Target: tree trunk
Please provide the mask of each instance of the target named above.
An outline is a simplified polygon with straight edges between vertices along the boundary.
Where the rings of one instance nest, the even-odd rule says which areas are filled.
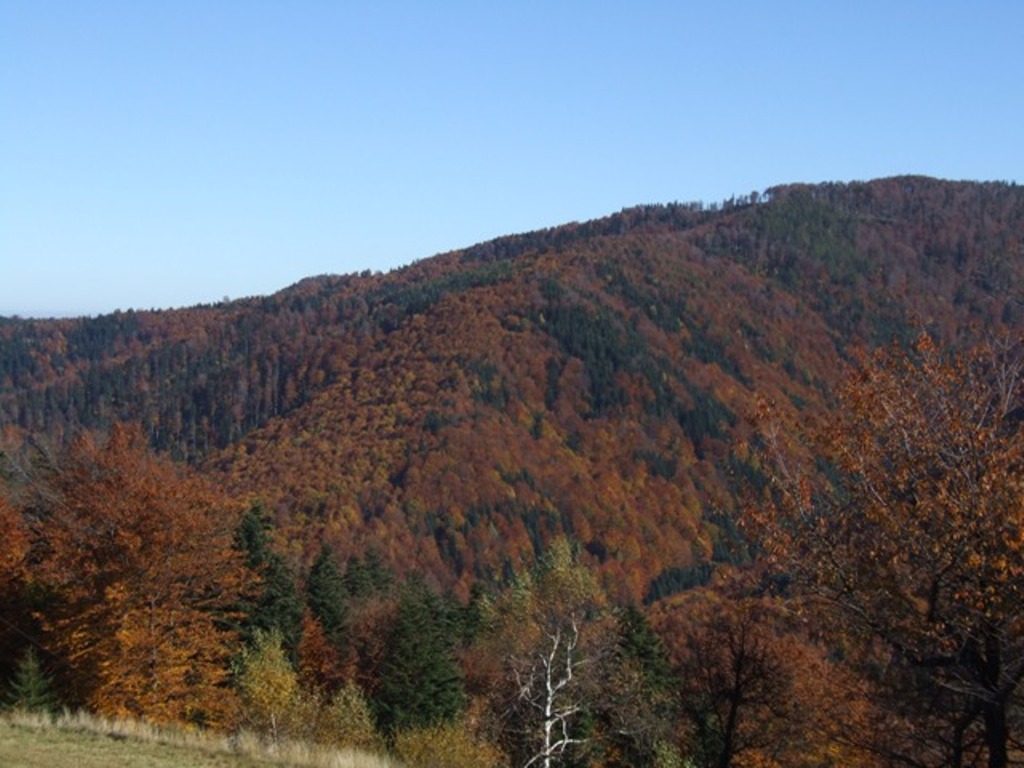
[[[1006,768],[1008,764],[1008,751],[1007,746],[1008,736],[1005,707],[1001,701],[985,705],[984,713],[985,733],[985,739],[988,750],[988,768]]]
[[[726,723],[722,735],[722,748],[718,762],[718,768],[730,768],[733,754],[733,744],[739,705],[738,699],[738,695],[730,696],[730,701],[729,710]]]
[[[984,702],[983,709],[985,740],[988,751],[988,768],[1006,768],[1008,764],[1008,732],[1006,716],[1006,700],[999,690],[1002,656],[999,639],[994,633],[988,632],[985,639],[984,682],[992,698]]]

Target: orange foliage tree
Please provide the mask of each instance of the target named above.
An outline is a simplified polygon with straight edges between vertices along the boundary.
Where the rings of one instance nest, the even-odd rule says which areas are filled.
[[[671,622],[683,712],[682,734],[685,750],[698,765],[719,768],[782,765],[791,766],[870,765],[848,736],[861,730],[865,711],[858,687],[846,669],[829,661],[821,649],[809,641],[790,607],[773,599],[722,595],[710,589],[695,590],[666,610]]]
[[[231,542],[238,516],[210,489],[174,465],[150,454],[139,430],[117,425],[103,444],[86,437],[77,440],[52,467],[40,468],[21,495],[22,514],[29,523],[32,539],[33,578],[47,589],[48,599],[40,619],[49,651],[61,662],[70,699],[102,714],[139,716],[156,721],[188,721],[221,724],[231,715],[231,697],[227,688],[228,663],[237,639],[227,625],[246,572]]]
[[[21,576],[23,561],[28,548],[27,538],[22,521],[16,510],[5,495],[0,494],[0,527],[3,531],[3,535],[0,539],[0,588],[4,588]]]
[[[25,559],[28,549],[28,539],[21,516],[0,487],[0,674],[5,680],[13,670],[11,666],[15,657],[21,654],[23,647],[31,637],[30,626],[30,608],[27,603],[24,587]]]
[[[297,651],[299,680],[308,689],[322,691],[329,694],[334,692],[345,683],[341,653],[328,641],[321,621],[313,615],[308,609],[304,614],[302,622],[302,634]]]
[[[812,424],[804,433],[804,446],[786,445],[785,434],[766,418],[763,431],[773,463],[773,498],[750,512],[765,546],[776,561],[835,608],[863,654],[888,714],[872,744],[887,761],[919,765],[984,765],[1000,768],[1023,758],[1024,725],[1019,718],[1021,681],[1024,677],[1024,383],[1024,357],[1019,343],[989,342],[957,356],[946,355],[925,335],[913,350],[885,349],[866,360],[841,391],[840,407],[828,423]],[[830,470],[818,473],[798,466],[793,457],[809,448]]]

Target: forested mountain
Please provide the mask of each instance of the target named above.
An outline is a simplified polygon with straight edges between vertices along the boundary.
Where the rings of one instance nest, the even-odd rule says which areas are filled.
[[[745,418],[762,395],[791,417],[820,411],[857,350],[913,337],[920,327],[953,346],[980,337],[997,326],[1024,326],[1024,190],[1013,185],[903,177],[863,183],[785,186],[718,205],[678,204],[632,208],[600,220],[503,238],[421,261],[392,273],[311,278],[272,296],[169,312],[130,311],[81,320],[0,321],[0,423],[11,441],[38,435],[59,443],[79,429],[104,429],[117,420],[140,422],[155,448],[194,465],[242,500],[261,499],[291,545],[290,557],[308,564],[325,540],[343,557],[373,550],[400,572],[416,571],[464,595],[476,579],[499,580],[534,559],[561,532],[579,541],[618,600],[655,598],[706,579],[715,563],[747,557],[732,519],[737,488],[765,482],[749,447],[752,432]]]

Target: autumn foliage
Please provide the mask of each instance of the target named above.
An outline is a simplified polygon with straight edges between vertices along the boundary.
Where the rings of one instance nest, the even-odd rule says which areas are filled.
[[[1020,687],[1024,669],[1024,371],[1020,344],[1008,339],[994,340],[957,355],[948,355],[924,334],[913,349],[885,348],[865,360],[842,391],[839,407],[827,421],[813,422],[803,435],[804,446],[831,470],[817,473],[794,459],[800,450],[767,414],[763,422],[767,449],[774,461],[772,498],[750,512],[771,557],[834,610],[859,655],[862,667],[886,713],[867,742],[886,760],[913,759],[915,765],[1007,765],[1021,756]]]
[[[343,559],[375,549],[396,572],[420,571],[467,598],[473,581],[500,579],[563,534],[577,539],[593,554],[604,585],[618,602],[660,597],[683,585],[688,570],[707,567],[730,543],[711,513],[731,511],[737,486],[760,479],[747,456],[732,447],[750,436],[743,418],[759,394],[810,412],[821,410],[851,348],[913,337],[912,318],[926,318],[945,343],[969,323],[1019,325],[1024,315],[1024,269],[1018,245],[1024,240],[1024,190],[1014,185],[958,183],[906,176],[864,183],[787,186],[723,203],[638,206],[597,220],[507,237],[426,259],[390,273],[314,277],[269,296],[168,312],[120,312],[108,316],[40,322],[0,321],[0,428],[65,441],[81,427],[103,431],[116,419],[140,423],[153,448],[194,465],[240,499],[259,497],[298,557],[309,563],[325,539]]]
[[[266,297],[182,310],[45,321],[0,320],[0,430],[5,448],[0,517],[0,686],[35,666],[64,704],[115,714],[252,728],[271,741],[295,736],[342,745],[387,743],[414,762],[443,740],[486,759],[556,764],[739,766],[1006,765],[1022,761],[1024,665],[1020,351],[1016,342],[969,343],[994,328],[1019,329],[1024,318],[1024,189],[903,177],[866,183],[787,186],[717,205],[640,206],[602,219],[494,240],[382,274],[319,277]],[[911,346],[923,318],[931,335]]]
[[[679,731],[685,754],[692,755],[698,766],[866,766],[875,764],[851,736],[862,728],[869,711],[860,682],[813,635],[797,607],[782,599],[757,594],[757,590],[719,587],[695,589],[666,601],[654,610],[653,623],[668,640],[676,670],[681,711]]]
[[[160,721],[228,722],[232,715],[232,696],[227,687],[229,656],[235,651],[230,611],[245,575],[239,556],[231,546],[235,517],[223,500],[202,483],[169,462],[152,456],[137,429],[117,426],[104,443],[82,436],[51,465],[38,466],[15,498],[31,540],[32,577],[46,594],[38,613],[43,645],[59,663],[67,699],[107,715],[132,715]]]

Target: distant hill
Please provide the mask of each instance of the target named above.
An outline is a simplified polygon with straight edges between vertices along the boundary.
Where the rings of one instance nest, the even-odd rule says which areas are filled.
[[[901,177],[863,183],[785,186],[719,205],[677,204],[632,208],[599,220],[508,237],[424,260],[387,274],[313,277],[269,297],[165,312],[122,312],[86,320],[0,321],[0,425],[14,438],[35,432],[59,441],[79,428],[104,428],[117,418],[142,422],[156,447],[197,466],[241,498],[260,498],[273,510],[298,559],[308,558],[323,538],[344,555],[373,548],[400,571],[415,570],[462,592],[476,579],[502,579],[563,531],[580,541],[621,599],[655,598],[706,578],[714,562],[744,558],[731,517],[737,487],[764,481],[748,452],[745,416],[759,393],[798,413],[826,407],[831,387],[856,349],[908,338],[922,325],[950,344],[1024,321],[1024,189],[1013,185]]]

